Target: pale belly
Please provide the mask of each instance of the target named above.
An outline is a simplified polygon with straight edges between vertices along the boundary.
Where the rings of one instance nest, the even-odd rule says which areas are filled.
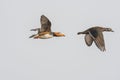
[[[42,39],[46,39],[54,37],[52,36],[54,35],[46,34],[42,36],[39,37]]]

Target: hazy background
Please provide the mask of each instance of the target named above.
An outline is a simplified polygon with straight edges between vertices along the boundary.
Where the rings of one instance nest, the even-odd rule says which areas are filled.
[[[0,80],[120,80],[120,47],[119,49],[120,41],[120,0],[0,0]],[[110,32],[105,32],[104,37],[106,45],[106,52],[101,52],[94,44],[90,47],[87,47],[84,40],[84,35],[79,35],[81,36],[76,35],[77,33],[95,25],[101,26],[110,27],[115,31],[114,33]],[[37,39],[37,40],[27,38],[31,35],[35,33],[30,31],[30,29],[40,27],[40,16],[43,14],[48,17],[52,23],[52,31],[59,31],[65,33],[66,37],[46,39],[46,40]]]

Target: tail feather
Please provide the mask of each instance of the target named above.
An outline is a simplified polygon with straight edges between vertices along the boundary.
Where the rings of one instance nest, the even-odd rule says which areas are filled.
[[[34,29],[29,30],[31,31],[39,31],[40,29],[41,28],[38,28]]]
[[[83,34],[82,33],[82,32],[78,32],[77,35]]]
[[[33,38],[35,35],[36,34],[32,35],[28,38]]]

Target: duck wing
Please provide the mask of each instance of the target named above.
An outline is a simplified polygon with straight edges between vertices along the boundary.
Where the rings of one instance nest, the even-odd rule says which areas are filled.
[[[95,31],[89,31],[90,36],[92,37],[96,45],[101,51],[105,51],[105,46],[104,39],[103,35],[101,31],[93,30]]]
[[[93,38],[89,35],[91,34],[86,34],[85,37],[85,41],[88,46],[91,46],[93,42]]]
[[[42,32],[38,34],[40,35],[38,36],[42,36],[46,34],[50,34],[50,32]]]
[[[51,32],[51,22],[50,21],[46,16],[42,15],[40,19],[41,25],[40,33],[41,32]]]

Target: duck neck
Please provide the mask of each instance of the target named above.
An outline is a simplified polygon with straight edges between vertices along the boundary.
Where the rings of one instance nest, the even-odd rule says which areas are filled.
[[[109,28],[104,28],[103,31],[109,31]]]
[[[54,37],[55,35],[56,37],[55,32],[52,32],[51,33]]]

